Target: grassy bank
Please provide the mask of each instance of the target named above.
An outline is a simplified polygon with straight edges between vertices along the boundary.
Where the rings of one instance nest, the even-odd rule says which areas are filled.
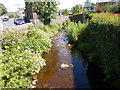
[[[32,86],[32,81],[36,79],[36,78],[35,74],[38,73],[41,68],[45,65],[45,61],[41,56],[42,53],[47,52],[49,51],[52,44],[51,43],[53,37],[55,33],[57,33],[60,28],[59,25],[55,24],[56,25],[46,26],[42,25],[36,28],[29,28],[28,32],[26,33],[17,32],[13,30],[9,31],[9,30],[3,32],[3,34],[1,42],[0,59],[0,88],[31,88]]]
[[[77,48],[78,48],[82,51],[88,54],[89,61],[93,62],[97,62],[100,63],[100,67],[103,69],[104,73],[106,76],[106,80],[107,80],[113,85],[116,87],[119,87],[120,79],[120,68],[119,70],[120,62],[119,58],[120,54],[120,22],[119,20],[120,16],[119,14],[103,13],[98,13],[94,14],[91,14],[90,17],[91,18],[87,23],[83,23],[83,24],[79,22],[78,24],[71,22],[70,21],[67,27],[67,34],[70,41],[71,42],[76,44]]]

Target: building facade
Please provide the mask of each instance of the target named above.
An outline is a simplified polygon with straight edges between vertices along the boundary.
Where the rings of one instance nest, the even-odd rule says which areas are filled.
[[[17,12],[16,13],[19,17],[24,19],[25,17],[25,8],[19,8]]]

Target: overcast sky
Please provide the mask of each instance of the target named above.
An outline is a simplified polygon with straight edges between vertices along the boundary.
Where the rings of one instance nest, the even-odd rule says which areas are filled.
[[[25,6],[24,0],[0,0],[0,3],[4,4],[6,7],[8,12],[15,12],[19,9],[18,8],[26,7]],[[71,9],[74,5],[79,4],[80,4],[84,5],[84,1],[87,1],[85,0],[58,0],[60,3],[59,8],[62,9],[67,9],[65,8]],[[91,2],[96,3],[97,0],[91,0]]]

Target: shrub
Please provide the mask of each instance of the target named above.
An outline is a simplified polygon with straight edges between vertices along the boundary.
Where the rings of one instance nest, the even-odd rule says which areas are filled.
[[[3,33],[2,44],[0,52],[0,73],[0,87],[3,88],[31,88],[32,86],[32,82],[36,76],[35,76],[39,71],[45,64],[45,60],[41,57],[41,53],[48,52],[49,48],[50,50],[52,38],[54,34],[58,31],[59,27],[56,25],[52,25],[52,27],[44,26],[46,30],[43,29],[43,27],[39,28],[30,28],[26,34],[24,33],[25,34],[18,32],[14,31],[10,32],[5,32]],[[51,32],[51,34],[48,33]],[[35,77],[32,76],[34,75]],[[52,29],[53,27],[53,31]]]
[[[19,18],[21,16],[19,16],[14,13],[10,13],[8,14],[9,18]]]
[[[93,53],[98,53],[98,57],[101,59],[99,59],[101,63],[101,67],[103,68],[105,75],[106,73],[106,78],[108,78],[120,76],[120,69],[118,69],[119,64],[120,66],[119,57],[120,50],[119,45],[119,37],[120,39],[119,35],[120,31],[119,32],[120,27],[119,14],[103,13],[99,13],[101,14],[92,14],[92,19],[90,20],[90,24],[88,24],[92,27],[91,30],[91,34],[94,34],[94,38],[93,36],[91,39],[92,41],[92,38],[94,39],[93,40],[95,47],[93,51]],[[95,30],[92,29],[95,28]],[[114,64],[114,65],[111,64],[115,63]]]
[[[87,25],[87,23],[83,24],[79,24],[81,25],[79,29],[75,30],[73,30],[79,27],[73,23],[69,26],[68,24],[67,31],[67,32],[69,40],[75,40],[77,44],[77,47],[81,50],[87,52],[89,54],[89,58],[91,62],[95,61],[100,63],[100,66],[104,72],[106,76],[106,80],[108,80],[112,79],[112,82],[109,83],[114,83],[114,85],[114,86],[119,87],[118,82],[119,84],[120,82],[118,79],[120,75],[120,68],[119,70],[120,63],[119,59],[120,55],[120,47],[119,49],[120,43],[119,44],[120,36],[120,23],[119,19],[120,15],[119,14],[103,13],[98,13],[94,14],[90,14],[91,19],[89,21]],[[73,37],[76,30],[77,32],[75,33],[77,33],[76,37]],[[117,82],[116,85],[115,82],[116,82]]]
[[[82,31],[86,28],[87,24],[83,24],[80,22],[77,23],[79,24],[72,22],[68,24],[67,29],[67,35],[70,40],[70,41],[75,42],[77,41],[79,36]]]
[[[115,13],[120,13],[120,2],[114,5],[110,8],[110,12]]]
[[[106,13],[102,13],[96,14],[98,13],[94,14],[90,14],[90,17],[92,17],[91,22],[94,23],[98,24],[99,26],[99,24],[102,25],[100,24],[107,25],[119,26],[120,22],[119,19],[120,15],[118,14]]]
[[[108,12],[111,13],[120,13],[120,2],[116,2],[118,3],[111,4],[107,4],[100,8],[99,9],[98,11]],[[100,10],[100,9],[101,9],[102,10]]]
[[[90,42],[83,42],[77,45],[77,47],[81,50],[87,52],[89,51],[90,53],[91,48],[92,48],[90,44]]]
[[[68,9],[66,9],[62,11],[62,14],[66,16],[70,13],[69,12]]]

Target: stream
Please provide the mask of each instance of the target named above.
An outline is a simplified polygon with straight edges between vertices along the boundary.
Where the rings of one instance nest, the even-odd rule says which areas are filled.
[[[51,50],[47,53],[43,54],[42,56],[46,61],[46,66],[45,66],[42,68],[37,76],[37,80],[36,87],[39,88],[91,88],[89,89],[98,88],[112,88],[107,83],[102,80],[102,74],[101,76],[98,72],[98,69],[96,64],[90,63],[89,62],[85,60],[80,51],[75,48],[72,48],[72,45],[68,44],[68,41],[64,30],[61,30],[60,32],[56,34],[54,38],[53,43]],[[62,65],[67,65],[67,67],[62,67]]]

